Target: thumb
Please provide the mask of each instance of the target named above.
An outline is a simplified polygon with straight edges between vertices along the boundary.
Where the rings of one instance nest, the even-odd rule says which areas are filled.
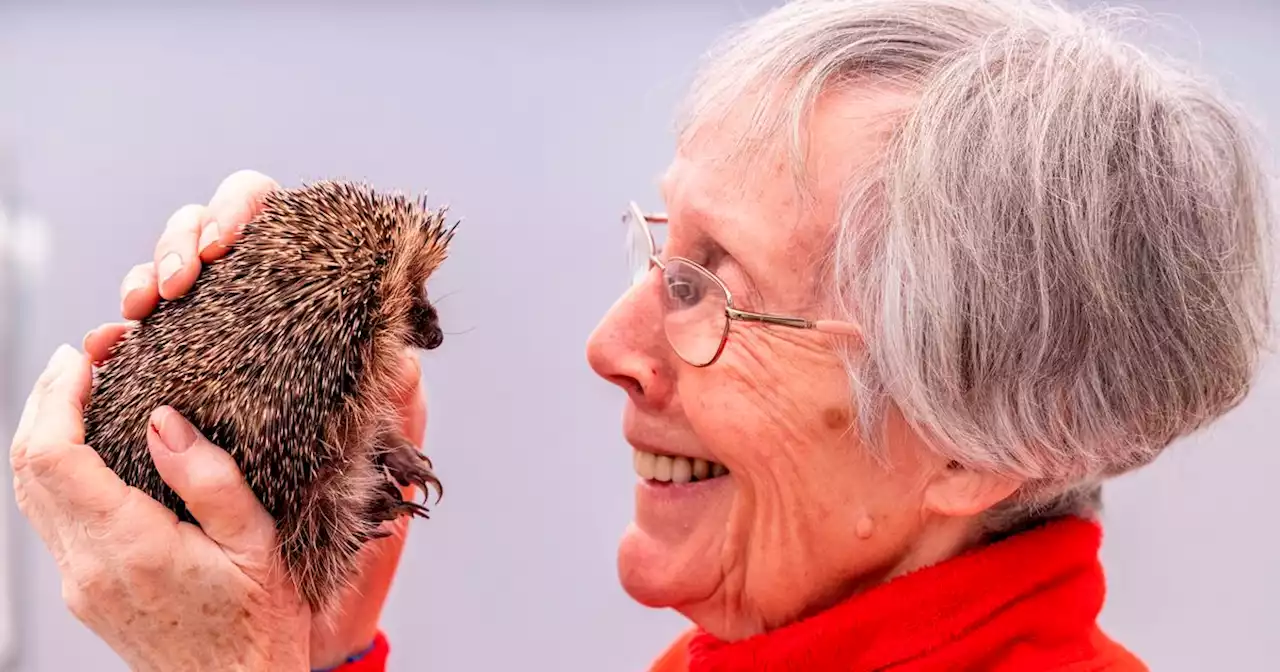
[[[151,414],[147,438],[153,461],[161,477],[183,501],[206,535],[239,561],[258,562],[275,547],[275,532],[273,520],[248,485],[239,468],[229,454],[203,437],[200,432],[174,409],[163,405]]]

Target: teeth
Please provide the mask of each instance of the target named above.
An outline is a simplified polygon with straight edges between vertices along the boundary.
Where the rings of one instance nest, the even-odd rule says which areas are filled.
[[[680,458],[673,461],[673,465],[671,479],[672,483],[683,484],[690,482],[692,475],[692,461],[686,458]]]
[[[636,472],[641,478],[649,480],[654,478],[656,455],[651,453],[640,451],[635,451]]]
[[[664,455],[659,455],[656,459],[656,466],[654,472],[653,479],[659,481],[670,481],[672,473],[672,458]]]
[[[701,481],[726,475],[729,471],[723,465],[705,460],[654,454],[637,450],[633,454],[634,470],[641,479],[680,484]]]

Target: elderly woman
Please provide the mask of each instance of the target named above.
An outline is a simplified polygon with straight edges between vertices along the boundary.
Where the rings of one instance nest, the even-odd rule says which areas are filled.
[[[1100,483],[1151,462],[1171,442],[1224,414],[1246,395],[1267,333],[1266,208],[1258,166],[1238,115],[1206,86],[1056,6],[993,0],[852,0],[792,3],[745,27],[716,52],[695,86],[663,188],[664,214],[626,209],[634,284],[604,318],[587,345],[590,366],[628,395],[623,425],[638,476],[634,519],[619,548],[619,578],[635,601],[684,613],[694,626],[654,662],[653,670],[1141,670],[1144,665],[1097,628],[1105,586],[1098,556]],[[80,412],[93,367],[127,327],[107,324],[85,337],[85,354],[59,349],[32,396],[11,451],[19,503],[60,563],[69,608],[138,670],[383,670],[389,648],[378,619],[404,538],[399,533],[374,545],[341,617],[316,623],[272,566],[273,527],[230,459],[169,408],[156,409],[149,440],[157,467],[203,525],[190,527],[116,478],[83,442]],[[209,204],[178,210],[148,262],[127,275],[123,317],[135,320],[191,288],[201,265],[224,254],[272,181],[248,171],[224,181]],[[400,408],[409,434],[421,437],[426,412],[416,391]]]

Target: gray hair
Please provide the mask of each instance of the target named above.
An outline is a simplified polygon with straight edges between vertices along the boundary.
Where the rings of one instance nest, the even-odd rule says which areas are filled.
[[[738,147],[746,154],[786,140],[794,159],[804,156],[804,121],[820,95],[857,86],[909,91],[913,101],[892,123],[872,168],[849,177],[821,283],[826,303],[865,329],[865,342],[845,351],[861,435],[878,454],[885,412],[892,404],[946,459],[1026,479],[1029,485],[988,520],[996,532],[1058,513],[1094,514],[1101,481],[1151,462],[1168,444],[1227,412],[1246,395],[1270,335],[1268,238],[1270,217],[1263,174],[1243,117],[1207,83],[1116,38],[1108,13],[1073,13],[1048,2],[1005,0],[846,0],[793,2],[732,33],[701,70],[687,104],[681,140],[755,99],[752,123]]]

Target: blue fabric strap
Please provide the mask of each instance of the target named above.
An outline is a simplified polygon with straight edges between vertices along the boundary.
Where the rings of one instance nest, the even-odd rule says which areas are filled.
[[[363,650],[351,655],[342,662],[335,666],[327,668],[320,668],[314,669],[310,672],[334,672],[345,665],[351,664],[360,660],[369,654],[376,647],[376,641],[371,643]]]

